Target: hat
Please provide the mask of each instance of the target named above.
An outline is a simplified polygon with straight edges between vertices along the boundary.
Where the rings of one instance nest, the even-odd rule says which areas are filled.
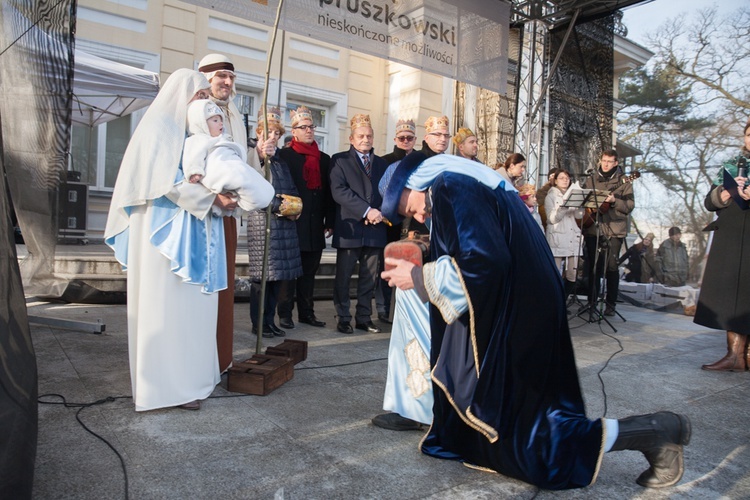
[[[468,137],[476,136],[471,129],[465,127],[461,127],[453,137],[452,140],[455,145],[458,146],[464,142]]]
[[[224,114],[220,108],[212,101],[207,99],[202,99],[191,102],[188,106],[187,111],[188,130],[191,135],[199,133],[209,134],[206,122],[211,116],[220,115],[224,121]]]
[[[414,121],[410,119],[409,120],[399,119],[396,125],[396,134],[403,131],[408,131],[416,134],[416,126]]]
[[[410,176],[428,157],[420,151],[414,151],[407,155],[400,161],[389,167],[384,177],[388,174],[387,184],[384,186],[381,180],[380,190],[383,195],[383,201],[381,205],[381,213],[390,221],[395,225],[404,218],[398,212],[398,208],[402,193]],[[392,170],[389,176],[388,170]]]
[[[372,128],[370,119],[369,115],[363,114],[355,114],[350,121],[351,129],[353,131],[360,127],[367,127]]]
[[[234,74],[234,66],[229,58],[220,54],[208,54],[199,62],[198,69],[200,72],[204,73],[209,81],[214,75],[216,71],[228,71]]]
[[[281,121],[281,112],[279,107],[274,106],[268,108],[266,115],[267,120],[269,128],[274,129],[279,129],[282,134],[286,132]],[[261,108],[258,113],[257,124],[257,129],[263,130],[265,126],[263,116],[263,109]]]
[[[650,232],[648,233],[647,233],[643,239],[649,239],[653,241],[655,238],[655,237],[654,233]]]
[[[676,234],[681,234],[681,231],[679,227],[673,227],[669,229],[668,233],[670,237]]]
[[[293,127],[297,126],[300,121],[305,120],[309,120],[313,123],[313,119],[311,111],[305,106],[300,106],[295,109],[290,111],[291,125]]]
[[[426,133],[428,134],[437,130],[448,129],[449,127],[449,120],[447,116],[435,117],[433,116],[428,118],[425,124]]]

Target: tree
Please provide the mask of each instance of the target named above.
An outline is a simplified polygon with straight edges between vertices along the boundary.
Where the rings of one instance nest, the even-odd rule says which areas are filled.
[[[706,234],[702,230],[714,216],[704,210],[703,200],[722,163],[737,154],[741,129],[750,114],[749,86],[740,83],[748,80],[750,45],[750,9],[742,8],[724,21],[718,23],[715,8],[699,11],[693,24],[688,24],[684,15],[668,21],[657,33],[649,37],[649,48],[656,53],[649,66],[632,72],[621,80],[620,99],[626,104],[620,112],[618,129],[619,137],[642,150],[644,154],[634,166],[646,175],[638,190],[639,202],[633,218],[648,217],[650,223],[658,223],[663,227],[680,226],[684,233],[692,234],[691,277],[697,279],[706,249]]]

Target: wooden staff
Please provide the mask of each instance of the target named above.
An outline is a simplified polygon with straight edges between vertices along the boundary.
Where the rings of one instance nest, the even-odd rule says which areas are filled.
[[[269,253],[270,239],[270,228],[272,216],[272,202],[266,210],[265,233],[264,250],[263,255],[261,285],[259,301],[259,308],[257,329],[256,350],[256,354],[261,354],[263,326],[264,322],[264,312]],[[272,58],[283,1],[279,0],[279,2],[273,27],[268,56],[262,102],[262,111],[264,127],[264,136],[266,140],[269,135],[268,121],[267,116],[267,98],[269,83]],[[271,159],[269,156],[264,163],[264,175],[266,180],[270,182],[270,163]]]

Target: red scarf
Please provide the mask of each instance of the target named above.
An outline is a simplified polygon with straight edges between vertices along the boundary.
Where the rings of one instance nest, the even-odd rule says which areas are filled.
[[[322,189],[320,170],[320,152],[317,143],[314,141],[310,144],[297,141],[295,137],[291,144],[291,148],[296,152],[305,156],[305,161],[303,167],[303,177],[309,190],[314,190]]]

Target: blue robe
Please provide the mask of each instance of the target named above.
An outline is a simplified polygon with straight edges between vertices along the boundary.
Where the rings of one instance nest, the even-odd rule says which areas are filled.
[[[506,190],[502,180],[492,181],[488,172],[462,173],[459,168],[444,169],[429,159],[416,171],[417,176],[435,166],[418,187],[411,176],[408,188],[432,187],[431,263],[424,267],[425,286],[430,297],[431,359],[434,392],[433,423],[421,446],[424,453],[435,457],[459,460],[528,482],[545,489],[561,489],[587,486],[595,480],[603,452],[604,434],[601,420],[586,419],[567,320],[562,282],[546,240],[516,192]]]

